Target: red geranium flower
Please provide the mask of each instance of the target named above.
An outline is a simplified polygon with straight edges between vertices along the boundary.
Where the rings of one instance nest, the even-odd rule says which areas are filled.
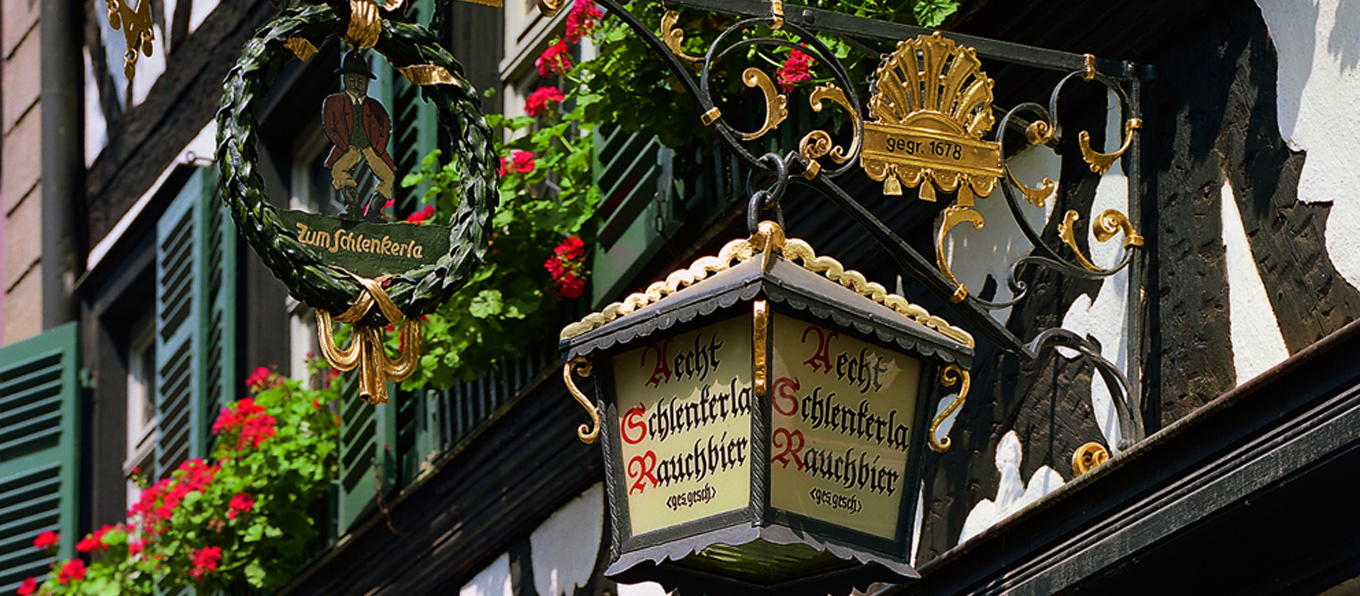
[[[134,556],[142,552],[145,548],[147,544],[147,539],[143,538],[143,539],[136,540],[129,542],[128,548],[130,556]]]
[[[21,584],[16,593],[20,596],[30,596],[36,589],[36,580],[32,577],[27,577]]]
[[[79,559],[73,559],[64,564],[59,573],[58,578],[59,584],[65,585],[69,581],[73,580],[78,581],[84,578],[87,570],[83,560]]]
[[[427,205],[421,210],[413,213],[407,217],[406,222],[409,223],[420,224],[425,222],[432,218],[435,212],[435,207],[432,205]]]
[[[192,567],[188,574],[197,582],[202,581],[203,576],[207,573],[216,569],[221,560],[221,548],[216,546],[210,546],[193,552],[191,556]]]
[[[534,63],[541,77],[546,77],[553,75],[563,75],[573,67],[570,56],[570,49],[565,41],[559,41],[546,49]]]
[[[284,380],[281,376],[275,374],[274,371],[267,367],[257,367],[245,382],[247,389],[253,393],[257,393],[266,389],[282,384]]]
[[[536,117],[549,109],[555,104],[563,101],[565,97],[562,92],[555,87],[550,86],[540,88],[531,93],[527,99],[525,105],[525,112],[530,116]]]
[[[276,418],[264,413],[264,408],[254,403],[253,398],[244,398],[233,407],[224,407],[213,427],[213,433],[224,435],[224,439],[237,431],[237,451],[242,450],[247,444],[257,449],[264,440],[275,435]]]
[[[811,80],[810,68],[815,62],[811,57],[798,50],[793,50],[784,64],[777,72],[778,82],[784,92],[792,91],[798,83]]]
[[[515,150],[509,158],[501,158],[499,173],[503,178],[508,173],[513,173],[526,174],[531,172],[535,169],[534,153],[525,151]]]
[[[44,531],[38,535],[34,541],[34,547],[40,550],[44,550],[57,545],[59,541],[59,536],[57,533],[50,531]]]
[[[77,552],[86,553],[108,546],[103,541],[103,537],[109,530],[114,529],[113,526],[105,525],[91,534],[81,539],[76,546]]]
[[[564,240],[559,246],[554,249],[554,254],[545,261],[544,266],[549,272],[554,282],[557,286],[559,295],[566,298],[576,298],[582,295],[584,288],[584,243],[577,237],[573,236]]]
[[[566,39],[571,43],[577,43],[582,37],[590,35],[598,23],[598,20],[604,16],[602,11],[593,0],[576,0],[571,11],[566,18]]]
[[[255,501],[248,493],[237,493],[231,500],[229,504],[229,510],[227,514],[228,519],[235,519],[238,514],[249,512],[253,508]]]

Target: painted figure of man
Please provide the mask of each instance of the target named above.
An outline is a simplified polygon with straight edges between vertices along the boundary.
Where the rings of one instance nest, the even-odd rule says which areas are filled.
[[[328,96],[323,102],[323,129],[333,145],[324,165],[331,169],[333,186],[345,196],[346,210],[339,216],[343,219],[381,221],[382,204],[392,196],[396,175],[394,162],[386,150],[391,131],[390,118],[381,103],[367,96],[369,82],[375,78],[364,59],[356,53],[350,53],[345,58],[341,67],[334,72],[342,76],[344,91]],[[377,196],[370,198],[360,197],[353,173],[361,161],[366,163],[379,182],[376,188]],[[372,200],[382,196],[382,202]]]

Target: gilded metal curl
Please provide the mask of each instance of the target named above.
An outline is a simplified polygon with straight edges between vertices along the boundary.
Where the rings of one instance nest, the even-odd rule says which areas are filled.
[[[601,415],[598,407],[591,403],[581,391],[575,386],[572,375],[573,368],[580,377],[589,377],[592,373],[592,365],[589,359],[580,356],[564,364],[563,373],[564,382],[570,393],[585,410],[591,419],[593,427],[583,424],[578,427],[578,437],[583,443],[592,444],[598,440],[601,430]]]
[[[1142,246],[1144,242],[1143,237],[1137,234],[1127,216],[1118,210],[1108,209],[1100,214],[1093,223],[1092,232],[1097,241],[1105,242],[1112,238],[1116,233],[1122,233],[1125,238],[1124,247]]]
[[[1076,236],[1075,231],[1077,222],[1080,218],[1080,214],[1074,210],[1069,210],[1065,215],[1063,222],[1058,227],[1059,237],[1067,246],[1071,248],[1080,265],[1089,271],[1095,272],[1099,272],[1101,269],[1089,260],[1082,252],[1076,241]]]
[[[952,205],[943,212],[940,228],[937,233],[935,245],[937,264],[942,274],[957,287],[951,301],[957,303],[967,298],[969,289],[954,276],[944,252],[944,240],[953,227],[964,222],[968,222],[972,224],[975,230],[980,230],[985,226],[985,221],[981,213],[968,208],[957,205]]]
[[[962,379],[962,385],[958,394],[949,406],[932,420],[928,435],[930,447],[935,451],[941,453],[947,451],[951,444],[951,440],[948,436],[937,438],[938,429],[945,419],[963,405],[970,388],[970,373],[957,364],[951,363],[940,368],[938,375],[939,383],[946,387],[952,387]]]
[[[862,126],[859,113],[851,104],[843,90],[833,84],[825,84],[817,87],[809,97],[809,102],[814,112],[820,112],[823,108],[823,100],[830,100],[842,107],[845,112],[851,115],[853,120],[852,124],[856,133],[852,140],[851,146],[847,149],[838,145],[833,146],[829,134],[822,131],[814,131],[805,136],[800,143],[800,153],[810,160],[829,154],[833,161],[837,163],[845,163],[860,150],[862,135],[858,133]],[[816,147],[821,150],[819,154],[811,155],[803,149],[807,143],[816,135]]]
[[[688,55],[683,50],[682,45],[684,38],[684,33],[682,29],[676,26],[679,20],[679,13],[674,10],[669,10],[663,16],[661,22],[661,36],[666,45],[675,56],[683,60],[694,63],[701,62],[701,58]]]
[[[774,83],[765,72],[749,66],[743,73],[742,78],[744,84],[748,87],[760,89],[764,97],[766,108],[765,119],[760,129],[749,133],[739,133],[741,140],[746,141],[758,139],[777,127],[788,117],[787,98],[782,94],[778,93]]]
[[[1108,171],[1115,161],[1125,153],[1131,144],[1134,131],[1141,128],[1142,123],[1141,119],[1135,118],[1126,120],[1123,128],[1124,134],[1122,144],[1118,150],[1112,153],[1101,153],[1092,149],[1090,145],[1090,134],[1086,131],[1082,131],[1077,138],[1084,159],[1089,165],[1092,172],[1102,175]]]
[[[1027,127],[1025,132],[1027,141],[1032,145],[1040,145],[1048,143],[1053,139],[1055,132],[1054,128],[1046,122],[1040,120],[1032,123]]]
[[[1007,176],[1012,185],[1019,189],[1026,200],[1033,205],[1040,208],[1045,207],[1046,200],[1054,194],[1056,190],[1056,183],[1049,177],[1045,177],[1041,182],[1039,188],[1030,188],[1020,182],[1014,175],[1011,169],[1007,166],[1005,169]]]
[[[1108,209],[1095,218],[1092,224],[1092,232],[1098,242],[1107,242],[1117,233],[1122,233],[1125,237],[1124,247],[1129,248],[1143,245],[1144,239],[1136,233],[1126,215],[1114,209]],[[1068,210],[1063,221],[1058,227],[1059,237],[1074,253],[1081,266],[1092,272],[1101,272],[1102,269],[1089,260],[1081,251],[1076,241],[1076,224],[1080,217],[1076,211]]]
[[[1074,476],[1080,476],[1108,460],[1110,456],[1108,450],[1103,446],[1098,443],[1092,442],[1088,442],[1075,450],[1072,459],[1072,467]]]

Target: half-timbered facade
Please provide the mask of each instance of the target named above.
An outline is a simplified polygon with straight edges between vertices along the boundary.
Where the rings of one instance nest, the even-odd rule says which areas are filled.
[[[1026,217],[1056,246],[1063,211],[1124,210],[1146,242],[1138,266],[1104,279],[1076,279],[1038,270],[1026,273],[1030,296],[993,316],[1021,340],[1058,325],[1099,345],[1106,357],[1130,374],[1147,438],[1124,450],[1111,395],[1088,361],[1051,349],[1029,362],[980,339],[967,403],[944,423],[954,447],[926,455],[911,549],[921,581],[878,587],[876,594],[1110,594],[1135,593],[1350,594],[1360,580],[1360,358],[1360,242],[1351,234],[1360,215],[1352,153],[1360,143],[1360,13],[1343,0],[1083,1],[1043,3],[965,2],[945,31],[1136,63],[1142,124],[1136,156],[1092,175],[1074,141],[1012,157],[1028,178],[1057,180],[1061,194]],[[316,340],[313,319],[239,239],[218,195],[212,162],[222,81],[251,33],[280,9],[268,0],[151,0],[155,49],[125,73],[123,34],[109,26],[104,2],[4,0],[0,24],[0,282],[0,591],[46,570],[52,556],[32,548],[32,536],[49,528],[71,537],[122,519],[133,496],[132,469],[164,472],[208,450],[212,414],[241,394],[241,380],[258,365],[301,377]],[[665,593],[655,584],[617,585],[602,576],[609,562],[609,520],[600,450],[576,440],[584,415],[563,386],[555,343],[549,341],[477,380],[448,390],[401,393],[381,407],[345,399],[340,464],[316,557],[279,594],[460,594],[464,596],[651,595]],[[746,171],[712,146],[665,148],[655,138],[602,125],[596,135],[595,179],[604,193],[584,312],[620,299],[746,232]],[[335,193],[323,175],[322,98],[338,89],[339,48],[326,46],[307,62],[292,61],[277,79],[261,114],[261,168],[273,201],[324,210]],[[511,0],[502,8],[452,2],[440,33],[477,88],[498,90],[485,108],[515,112],[538,81],[532,60],[563,27],[563,14],[547,19],[529,2]],[[852,220],[814,192],[800,188],[782,199],[787,232],[949,319],[950,305],[905,274]],[[989,225],[949,236],[955,276],[989,300],[1005,300],[1007,267],[1029,249],[997,196],[977,201]],[[373,89],[393,113],[397,169],[408,169],[441,143],[432,111],[406,81],[377,59]],[[882,194],[882,185],[862,176],[842,186],[922,253],[930,253],[941,204]],[[1114,95],[1094,91],[1065,98],[1071,121],[1110,150],[1118,145],[1124,117]],[[984,62],[999,106],[1046,99],[1057,75]],[[1090,442],[1105,446],[1112,458],[1084,475],[1073,470],[1073,454]],[[1109,265],[1117,249],[1081,235],[1074,242],[1099,265]],[[414,210],[417,198],[398,188],[397,212]],[[434,11],[435,1],[419,0],[411,10]]]

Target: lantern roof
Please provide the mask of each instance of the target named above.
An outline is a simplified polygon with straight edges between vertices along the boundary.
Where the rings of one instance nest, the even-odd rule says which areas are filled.
[[[968,366],[973,353],[974,341],[970,334],[898,296],[827,256],[817,256],[809,244],[801,240],[785,238],[782,228],[773,222],[763,222],[754,236],[729,242],[717,255],[700,258],[688,268],[675,271],[666,278],[563,329],[560,338],[564,358],[569,360],[636,341],[671,327],[760,296],[820,319],[920,354]]]

